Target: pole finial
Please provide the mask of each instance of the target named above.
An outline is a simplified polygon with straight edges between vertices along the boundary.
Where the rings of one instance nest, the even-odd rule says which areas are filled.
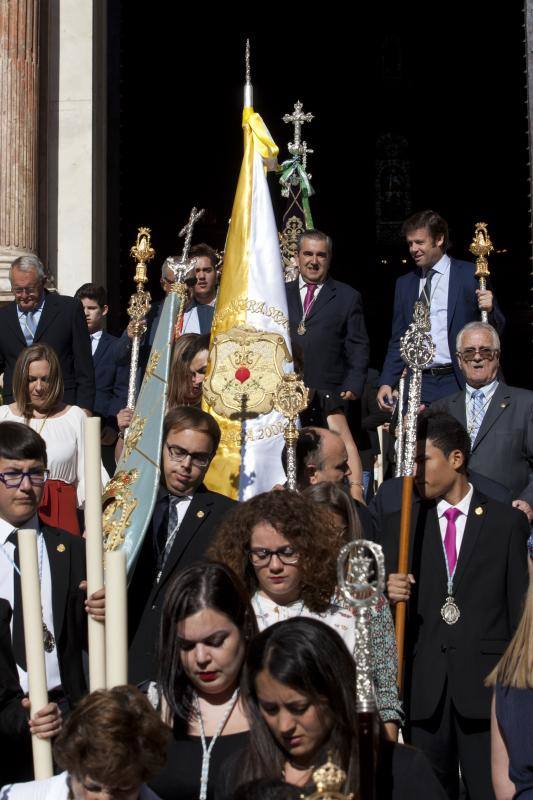
[[[250,49],[250,41],[248,37],[246,40],[245,53],[245,75],[244,98],[244,107],[253,107],[253,89],[251,81],[251,72]]]

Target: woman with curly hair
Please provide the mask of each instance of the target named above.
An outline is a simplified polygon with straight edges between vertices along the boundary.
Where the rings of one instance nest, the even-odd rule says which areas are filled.
[[[347,607],[339,597],[336,585],[337,554],[342,543],[330,514],[326,509],[297,493],[288,491],[271,491],[257,496],[239,505],[225,517],[208,552],[208,557],[227,564],[244,583],[250,594],[260,631],[279,621],[302,616],[322,620],[341,635],[351,653],[355,656],[355,617],[352,609]],[[391,614],[387,603],[382,603],[371,617],[373,673],[377,707],[391,737],[395,739],[402,714],[396,686],[397,660]],[[384,647],[388,657],[383,656]]]

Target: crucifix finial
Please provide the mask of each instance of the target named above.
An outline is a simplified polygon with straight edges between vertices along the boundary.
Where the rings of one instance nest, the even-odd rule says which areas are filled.
[[[291,114],[285,114],[282,119],[286,123],[292,123],[294,126],[294,141],[289,143],[288,148],[290,153],[295,156],[302,155],[301,148],[301,130],[304,123],[309,122],[314,118],[313,114],[303,112],[303,104],[298,100],[294,105],[294,112]],[[311,151],[307,150],[308,154]]]

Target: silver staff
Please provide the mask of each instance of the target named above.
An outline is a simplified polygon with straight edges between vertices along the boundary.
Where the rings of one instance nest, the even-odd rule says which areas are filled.
[[[418,300],[414,305],[413,321],[400,341],[400,353],[405,363],[410,369],[409,389],[403,449],[403,477],[398,564],[397,572],[404,574],[408,572],[410,532],[416,446],[417,421],[421,397],[422,379],[422,371],[433,361],[435,353],[435,345],[432,340],[429,311],[427,304]],[[406,602],[402,601],[396,604],[395,616],[396,636],[398,655],[398,684],[401,690],[403,679],[403,660],[406,614]]]
[[[378,728],[373,678],[370,635],[370,620],[371,608],[376,605],[384,590],[385,578],[385,569],[383,552],[381,546],[373,542],[359,539],[349,543],[340,550],[337,562],[337,583],[342,596],[349,605],[354,608],[356,618],[355,637],[355,649],[357,669],[356,703],[359,731],[358,742],[359,746],[360,800],[375,800],[376,748],[376,740]]]
[[[308,406],[308,389],[295,373],[289,373],[284,375],[282,380],[278,386],[274,399],[274,408],[288,419],[288,423],[284,430],[284,436],[286,445],[287,463],[287,489],[297,491],[297,476],[296,445],[299,434],[296,425],[298,414]]]
[[[181,334],[182,323],[188,294],[187,283],[193,277],[195,259],[189,260],[188,256],[191,243],[194,225],[204,215],[204,209],[198,210],[194,206],[191,211],[188,223],[182,228],[179,234],[180,237],[185,237],[182,253],[180,258],[172,257],[168,257],[165,262],[166,267],[173,273],[175,279],[171,286],[171,290],[179,295],[179,307],[175,329],[175,339]]]
[[[397,410],[396,433],[396,454],[395,477],[400,477],[403,475],[404,445],[403,407],[404,403],[405,383],[406,373],[405,368],[400,378],[398,387]]]
[[[294,127],[294,141],[288,144],[288,149],[292,156],[302,156],[312,152],[312,151],[302,147],[301,140],[301,132],[303,124],[311,121],[314,117],[312,113],[303,113],[303,104],[298,100],[294,105],[294,112],[291,114],[285,114],[282,119],[284,123],[292,123]]]
[[[155,252],[151,245],[151,232],[149,228],[141,227],[138,231],[136,243],[130,250],[130,254],[137,262],[134,280],[137,285],[137,290],[131,297],[127,312],[131,319],[128,325],[128,333],[132,340],[132,345],[127,402],[127,408],[134,409],[136,396],[136,380],[139,357],[140,340],[146,331],[146,317],[151,307],[151,298],[149,292],[145,291],[144,285],[147,281],[147,263],[154,258]]]

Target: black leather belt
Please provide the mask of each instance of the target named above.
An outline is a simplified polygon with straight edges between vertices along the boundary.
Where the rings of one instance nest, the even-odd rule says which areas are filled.
[[[445,375],[453,373],[454,369],[452,364],[446,364],[433,367],[422,370],[422,375],[430,375],[434,376]]]

